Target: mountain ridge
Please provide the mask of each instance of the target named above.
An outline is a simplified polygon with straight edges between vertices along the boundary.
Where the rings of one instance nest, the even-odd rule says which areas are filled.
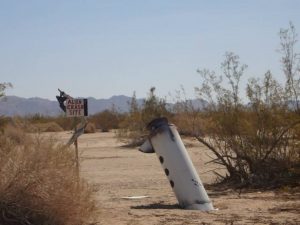
[[[65,113],[60,109],[58,101],[38,97],[34,97],[26,98],[15,96],[6,96],[0,99],[0,116],[28,116],[38,114],[46,116],[57,116]],[[88,97],[88,114],[91,115],[107,110],[114,108],[116,110],[120,112],[128,112],[130,108],[130,102],[132,98],[124,95],[115,95],[111,97],[106,99],[97,99],[93,97]],[[206,103],[202,100],[189,100],[197,108],[202,108]],[[144,101],[143,97],[136,100],[138,105],[142,105]],[[174,104],[168,103],[167,106],[171,106]]]
[[[25,116],[30,115],[39,114],[47,116],[56,116],[61,114],[64,112],[60,108],[58,102],[54,100],[44,99],[46,98],[34,97],[26,98],[15,96],[4,96],[0,101],[0,115],[11,116]],[[115,108],[121,112],[125,112],[129,110],[129,106],[128,102],[133,98],[123,95],[116,95],[106,99],[97,99],[92,97],[88,97],[88,102],[89,114],[91,115],[105,110],[110,109],[114,106]],[[141,104],[144,99],[138,99],[138,103]]]

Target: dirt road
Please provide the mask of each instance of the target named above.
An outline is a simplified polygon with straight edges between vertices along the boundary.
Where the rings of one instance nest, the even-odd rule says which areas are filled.
[[[209,195],[214,205],[218,210],[207,213],[207,212],[180,209],[167,179],[155,154],[144,154],[135,149],[121,148],[122,144],[114,138],[114,133],[106,133],[84,134],[79,139],[79,149],[81,152],[81,176],[85,178],[93,187],[95,194],[99,215],[99,219],[97,224],[108,225],[141,225],[145,224],[149,225],[168,224],[172,225],[193,224],[300,224],[300,194],[293,195],[278,191],[258,192],[258,191],[239,194],[230,190],[220,192],[207,189]],[[211,170],[217,166],[210,164],[205,164],[209,159],[207,149],[197,142],[191,139],[184,139],[187,149],[204,185],[214,182],[215,178]],[[71,134],[64,132],[57,135],[61,140],[66,141]],[[145,198],[137,199],[127,199],[123,197],[146,196]]]

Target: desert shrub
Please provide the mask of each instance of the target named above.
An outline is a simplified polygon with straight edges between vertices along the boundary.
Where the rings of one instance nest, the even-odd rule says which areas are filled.
[[[12,84],[11,83],[7,83],[3,82],[5,83],[0,83],[0,98],[4,96],[5,96],[5,89],[12,87]]]
[[[96,132],[96,128],[95,124],[94,124],[90,122],[89,121],[84,130],[84,133],[95,133]]]
[[[173,115],[172,122],[177,125],[176,126],[178,130],[178,132],[182,135],[193,136],[194,134],[200,130],[198,128],[203,126],[203,124],[209,122],[207,121],[206,121],[202,115],[203,114],[202,109],[205,105],[204,102],[196,105],[192,100],[187,99],[185,91],[183,87],[181,87],[181,90],[176,90],[176,95],[173,101],[175,102],[175,103],[172,108]]]
[[[178,130],[178,131],[181,135],[192,136],[196,133],[195,132],[199,131],[198,127],[203,127],[204,125],[207,121],[205,121],[203,116],[202,113],[198,112],[194,112],[191,110],[192,111],[187,111],[175,113],[172,119],[172,124],[173,122],[176,126]]]
[[[25,132],[36,132],[37,130],[37,128],[26,119],[26,118],[18,116],[15,116],[10,118],[8,124],[6,125],[9,125]]]
[[[205,70],[198,71],[203,79],[203,83],[201,87],[197,89],[200,97],[206,99],[208,104],[201,115],[203,121],[209,121],[191,131],[198,140],[210,149],[215,156],[212,162],[222,165],[227,169],[227,173],[225,177],[219,174],[223,181],[227,181],[236,185],[261,187],[262,186],[278,186],[287,184],[298,185],[299,181],[300,152],[299,148],[300,116],[296,102],[291,103],[291,99],[298,99],[293,95],[300,92],[290,89],[296,89],[296,85],[292,87],[291,83],[295,84],[299,82],[294,75],[286,78],[294,80],[286,83],[286,86],[282,86],[274,79],[269,71],[265,74],[263,80],[257,79],[250,79],[247,85],[247,96],[248,104],[243,104],[240,91],[240,81],[246,66],[239,63],[239,57],[231,53],[226,53],[224,62],[222,64],[223,72],[223,76],[218,77],[213,71]]]
[[[24,143],[29,140],[30,140],[29,136],[23,130],[12,125],[7,125],[4,130],[4,136],[8,138],[7,139],[14,144],[20,145],[20,144]]]
[[[161,99],[155,95],[155,89],[156,88],[152,87],[149,92],[148,96],[144,101],[143,105],[140,107],[138,106],[135,94],[134,92],[132,99],[130,103],[130,110],[129,112],[120,123],[119,128],[116,134],[119,140],[126,142],[128,146],[136,146],[142,144],[147,134],[146,127],[149,122],[154,119],[160,117],[165,117],[170,118],[172,113],[168,111],[167,106],[165,99]]]
[[[23,120],[23,123],[26,122],[31,125],[35,125],[36,128],[39,128],[37,129],[33,128],[30,129],[34,132],[38,131],[38,129],[40,129],[45,130],[45,127],[49,126],[49,130],[51,133],[51,126],[53,126],[53,133],[55,130],[55,126],[57,129],[57,131],[62,131],[58,127],[62,128],[64,130],[70,130],[74,129],[74,123],[73,118],[67,117],[64,115],[60,115],[56,117],[45,116],[40,114],[36,114],[28,116],[20,119]],[[56,125],[53,124],[55,123]]]
[[[145,99],[141,109],[141,119],[142,123],[146,125],[152,121],[154,119],[160,117],[165,117],[169,118],[171,117],[171,113],[170,112],[167,108],[167,104],[165,99],[157,97],[155,93],[155,87],[152,87],[150,90],[149,94],[148,92],[148,97]]]
[[[36,126],[38,131],[41,132],[59,132],[64,130],[55,122],[48,122],[46,123],[39,123],[34,125]]]
[[[112,129],[117,129],[119,126],[120,117],[121,115],[113,108],[110,110],[105,110],[94,115],[90,116],[89,121],[91,121],[94,125],[95,123],[96,128],[101,130],[103,132],[107,132]]]
[[[83,180],[78,180],[75,171],[75,166],[73,152],[71,149],[59,145],[54,140],[44,139],[40,136],[32,137],[32,141],[28,141],[29,136],[21,136],[18,142],[15,142],[15,138],[8,134],[0,135],[0,224],[7,225],[29,225],[49,225],[76,225],[85,224],[92,218],[94,206],[91,190]]]
[[[45,130],[43,131],[48,132],[59,132],[64,130],[55,122],[51,122],[46,124],[45,125]]]
[[[65,130],[65,131],[74,129],[74,123],[73,118],[69,117],[67,117],[64,115],[60,115],[58,116],[53,118],[54,122],[56,122],[59,126]]]
[[[36,114],[25,116],[24,119],[25,119],[32,124],[37,124],[50,122],[54,119],[53,118],[49,116],[45,116],[41,114],[37,113]]]
[[[0,114],[0,132],[3,132],[6,125],[9,124],[10,120],[11,119],[5,116],[1,116]]]
[[[120,121],[119,128],[116,133],[117,138],[122,141],[126,143],[130,146],[136,146],[143,142],[143,135],[145,127],[141,120],[141,110],[137,102],[135,93],[134,93],[130,103],[130,109],[129,113],[125,114],[123,119],[124,120]]]

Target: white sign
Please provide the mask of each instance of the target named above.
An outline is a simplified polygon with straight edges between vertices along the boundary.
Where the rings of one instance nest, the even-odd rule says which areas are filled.
[[[87,100],[88,99],[67,99],[66,102],[66,113],[67,117],[81,117],[86,116],[88,115]]]

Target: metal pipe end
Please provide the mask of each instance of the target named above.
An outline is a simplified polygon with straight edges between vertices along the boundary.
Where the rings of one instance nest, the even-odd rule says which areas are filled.
[[[168,119],[165,117],[160,117],[155,119],[154,119],[147,125],[147,129],[150,131],[156,130],[158,128],[165,125],[168,125]]]
[[[139,147],[139,151],[143,152],[144,153],[153,153],[155,152],[151,143],[149,139],[148,139]]]

